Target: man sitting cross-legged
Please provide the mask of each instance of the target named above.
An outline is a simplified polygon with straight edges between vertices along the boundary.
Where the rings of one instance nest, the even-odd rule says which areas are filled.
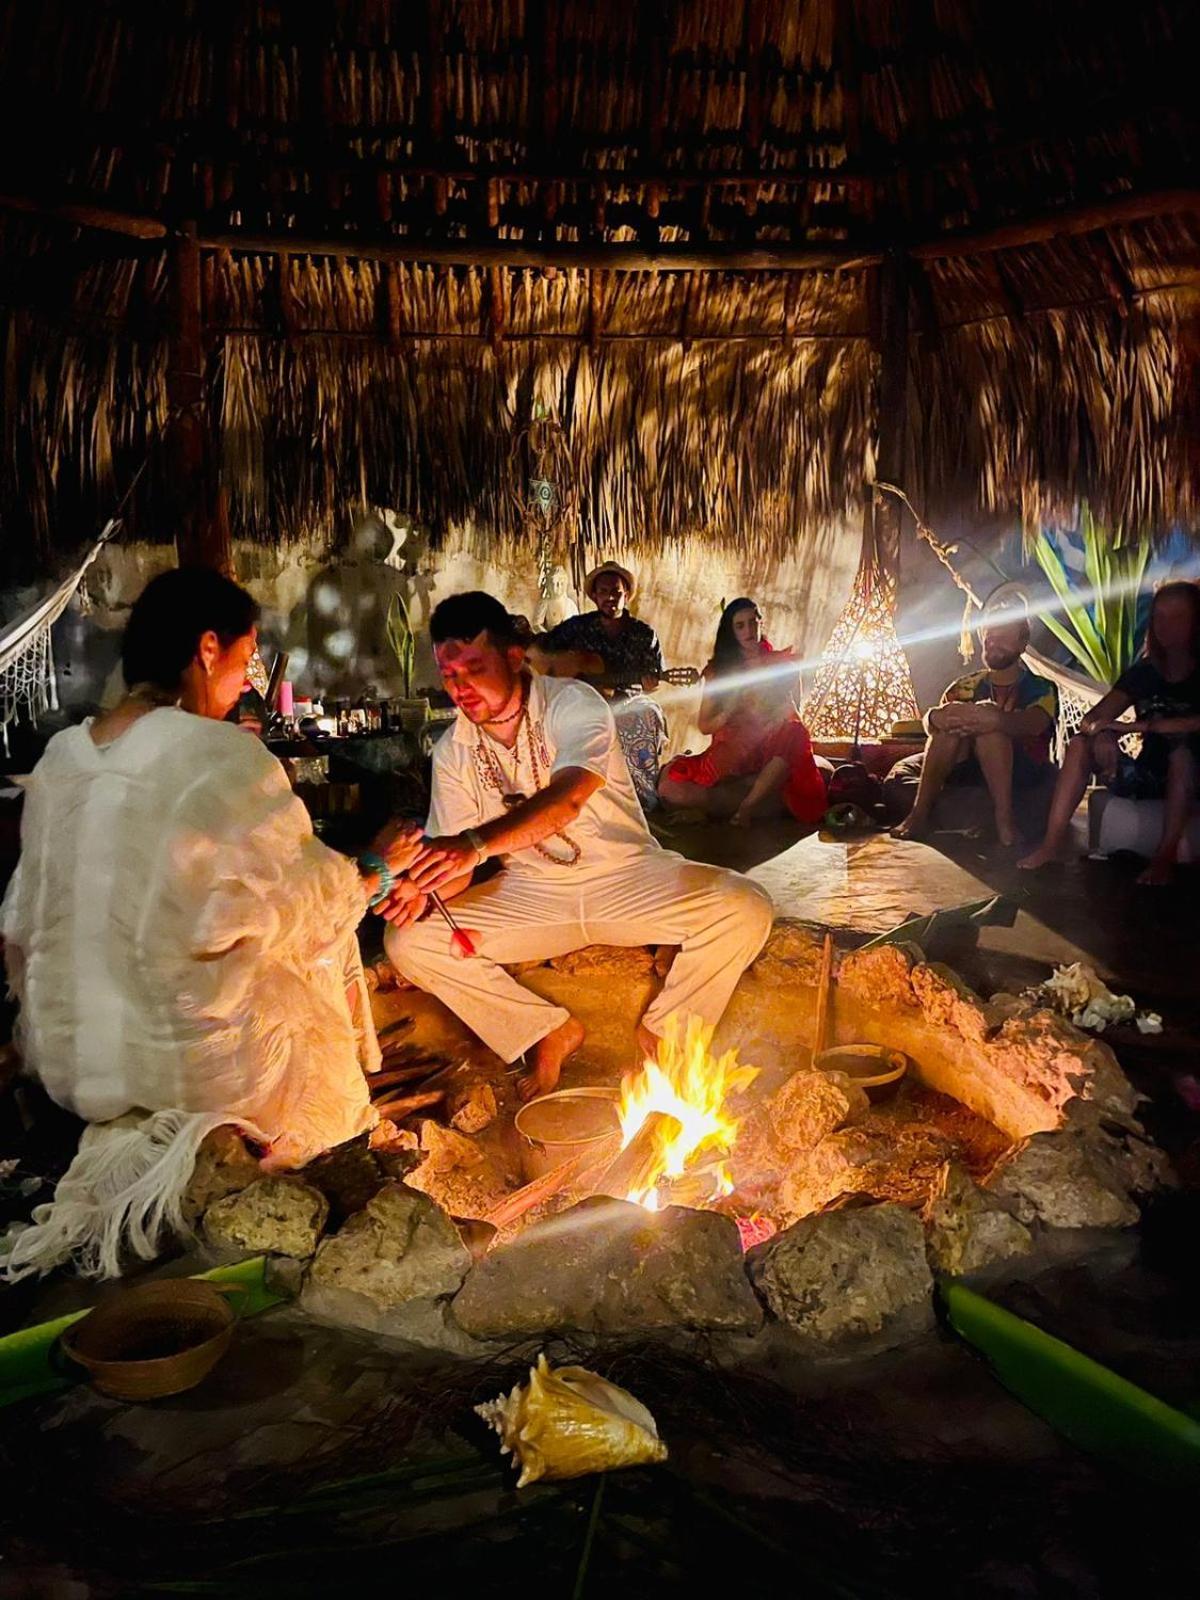
[[[1014,791],[1040,784],[1052,767],[1051,743],[1058,710],[1057,691],[1052,682],[1033,673],[1021,659],[1030,637],[1027,621],[986,621],[981,639],[985,671],[967,674],[949,686],[940,705],[929,712],[925,722],[929,737],[922,763],[916,797],[910,816],[893,831],[896,838],[919,839],[930,829],[935,803],[946,784],[986,784],[993,806],[996,834],[1001,845],[1011,847],[1018,839],[1013,810]]]
[[[662,849],[649,833],[629,775],[610,710],[598,692],[575,680],[548,678],[528,673],[514,621],[494,598],[477,592],[447,598],[432,613],[431,634],[442,679],[458,710],[455,722],[435,748],[427,844],[382,910],[391,923],[384,944],[394,966],[410,981],[437,996],[505,1061],[529,1055],[532,1067],[520,1084],[525,1097],[555,1088],[563,1063],[583,1040],[583,1027],[569,1012],[531,993],[504,972],[502,964],[553,958],[592,943],[626,946],[661,944],[681,947],[665,983],[637,1028],[642,1051],[652,1055],[668,1015],[693,1015],[715,1025],[744,970],[765,944],[773,916],[766,892],[740,874],[692,862]],[[460,957],[440,916],[429,916],[428,893],[436,890],[447,900],[478,953]],[[472,877],[485,860],[501,859],[504,871],[477,884]]]

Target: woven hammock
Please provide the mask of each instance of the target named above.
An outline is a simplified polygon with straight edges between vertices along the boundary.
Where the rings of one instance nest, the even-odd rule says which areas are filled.
[[[111,518],[82,562],[48,597],[10,625],[0,637],[0,735],[6,755],[9,749],[8,728],[18,715],[23,715],[36,725],[39,714],[58,709],[51,631],[102,549],[120,524]]]

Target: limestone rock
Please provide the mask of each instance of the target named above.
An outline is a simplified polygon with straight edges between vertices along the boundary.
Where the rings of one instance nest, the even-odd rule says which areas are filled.
[[[763,950],[750,969],[757,979],[772,986],[793,986],[798,984],[816,988],[820,976],[823,935],[805,923],[789,919],[777,919]]]
[[[324,1195],[315,1187],[291,1177],[276,1176],[261,1178],[237,1194],[227,1196],[210,1207],[204,1216],[204,1235],[218,1249],[269,1253],[301,1258],[314,1254],[330,1211]]]
[[[388,1311],[414,1301],[430,1301],[456,1293],[470,1265],[470,1253],[451,1219],[425,1195],[398,1183],[385,1187],[337,1232],[323,1241],[313,1260],[305,1290],[306,1298],[310,1287],[347,1290],[369,1302],[378,1311]]]
[[[913,967],[911,975],[912,988],[927,1021],[967,1039],[982,1041],[992,1029],[993,1020],[983,1002],[958,976],[953,970],[939,963],[922,963]]]
[[[970,1273],[1029,1251],[1033,1243],[1030,1231],[991,1196],[977,1186],[963,1169],[952,1161],[943,1167],[941,1177],[923,1212],[929,1259],[935,1271],[954,1276]]]
[[[491,1084],[480,1079],[453,1093],[448,1103],[452,1128],[466,1135],[479,1133],[491,1125],[499,1112],[495,1091]]]
[[[558,972],[578,975],[583,974],[610,977],[617,980],[625,978],[644,978],[653,976],[655,959],[653,951],[646,947],[616,947],[601,945],[591,945],[553,958],[548,965]]]
[[[1088,1140],[1072,1130],[1034,1134],[999,1161],[987,1180],[986,1188],[1010,1206],[1024,1224],[1038,1220],[1049,1226],[1065,1228],[1129,1226],[1138,1220],[1139,1210],[1117,1184],[1104,1162],[1089,1147]]]
[[[779,1188],[778,1211],[783,1220],[790,1221],[809,1216],[843,1195],[863,1195],[913,1206],[923,1205],[951,1151],[950,1143],[933,1130],[914,1127],[887,1130],[870,1125],[842,1129],[822,1140],[813,1150],[799,1153]]]
[[[770,1110],[772,1130],[779,1144],[788,1151],[809,1150],[847,1123],[860,1119],[870,1110],[866,1093],[843,1073],[809,1070],[795,1073],[773,1097]]]
[[[746,1280],[737,1229],[732,1220],[716,1213],[669,1207],[656,1215],[625,1202],[593,1197],[546,1221],[529,1226],[509,1244],[496,1248],[474,1267],[452,1305],[456,1321],[467,1331],[483,1337],[537,1336],[554,1329],[619,1334],[668,1327],[751,1332],[761,1324],[761,1311]]]
[[[918,1004],[912,982],[912,971],[921,959],[921,952],[913,946],[902,944],[889,944],[850,953],[841,961],[837,980],[839,989],[860,1002],[880,1009],[888,1007],[916,1008]]]
[[[1075,1093],[1111,1108],[1132,1113],[1137,1098],[1108,1047],[1092,1039],[1047,1008],[1033,1007],[1008,1017],[991,1041],[988,1052],[1008,1080],[1061,1114]]]
[[[198,1150],[194,1168],[183,1197],[182,1205],[184,1218],[189,1227],[195,1227],[211,1206],[227,1196],[241,1192],[263,1176],[259,1161],[251,1152],[241,1134],[232,1126],[222,1126],[211,1131],[203,1140]]]
[[[749,1253],[747,1263],[753,1283],[772,1314],[804,1338],[824,1348],[881,1334],[894,1343],[932,1324],[932,1277],[926,1257],[923,1227],[915,1214],[895,1204],[883,1204],[834,1212],[802,1220]]]

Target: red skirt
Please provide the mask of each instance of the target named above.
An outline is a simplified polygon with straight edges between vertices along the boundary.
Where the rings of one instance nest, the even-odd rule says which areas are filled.
[[[774,757],[784,759],[789,771],[781,794],[791,815],[804,826],[818,823],[827,809],[825,780],[815,763],[809,732],[799,720],[787,720],[765,734],[759,729],[732,726],[718,730],[702,754],[676,757],[666,767],[665,776],[676,781],[694,783],[705,788],[712,787],[727,778],[757,775]]]

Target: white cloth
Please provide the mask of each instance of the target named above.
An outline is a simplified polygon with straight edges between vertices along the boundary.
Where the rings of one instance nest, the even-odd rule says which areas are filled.
[[[70,1201],[55,1219],[56,1202],[17,1243],[8,1271],[45,1270],[52,1245],[76,1253],[86,1270],[117,1271],[122,1244],[141,1248],[146,1204],[175,1222],[196,1146],[211,1127],[234,1122],[268,1145],[267,1167],[294,1167],[373,1124],[364,1071],[379,1065],[353,932],[367,904],[362,878],[353,863],[319,843],[278,762],[247,732],[174,709],[147,712],[112,744],[97,748],[86,723],[55,736],[29,781],[22,826],[22,855],[0,913],[11,988],[19,1002],[18,1037],[24,1060],[54,1100],[92,1124],[107,1125],[133,1111],[143,1119],[140,1147],[126,1126],[91,1129],[58,1192]],[[360,1001],[353,1014],[347,990],[358,983]]]
[[[720,1019],[740,976],[764,945],[773,919],[770,899],[760,887],[736,873],[688,861],[661,848],[649,832],[635,794],[608,705],[594,690],[573,680],[533,678],[529,712],[536,746],[539,725],[550,763],[541,780],[569,768],[582,768],[605,779],[566,831],[582,852],[574,867],[551,862],[533,848],[513,853],[500,876],[466,891],[452,902],[457,921],[477,935],[477,956],[463,960],[452,952],[444,923],[434,918],[386,933],[388,958],[407,979],[438,997],[504,1060],[513,1061],[567,1019],[567,1012],[530,992],[503,971],[503,964],[551,958],[592,943],[631,946],[655,943],[681,946],[663,989],[645,1014],[647,1028],[661,1034],[669,1014],[696,1015],[712,1025]],[[461,714],[435,750],[430,835],[453,835],[504,814],[503,801],[484,782],[473,750],[479,733]],[[491,742],[512,793],[531,795],[535,789],[524,734],[512,753]],[[556,857],[566,858],[565,843],[557,837],[544,841]]]

